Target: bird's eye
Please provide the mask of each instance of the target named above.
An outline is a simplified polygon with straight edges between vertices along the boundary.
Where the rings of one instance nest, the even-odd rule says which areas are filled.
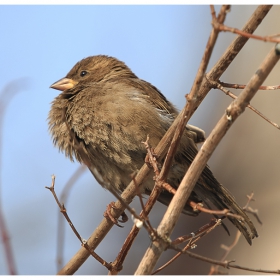
[[[86,71],[81,71],[80,76],[83,77],[89,72]]]

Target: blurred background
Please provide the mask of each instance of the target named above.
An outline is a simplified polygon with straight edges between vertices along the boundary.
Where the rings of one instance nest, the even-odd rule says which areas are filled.
[[[149,81],[180,109],[185,105],[185,96],[190,90],[211,30],[211,17],[209,5],[194,6],[96,6],[16,6],[0,5],[1,54],[0,59],[0,92],[6,96],[1,99],[1,111],[6,104],[1,134],[1,203],[15,260],[17,273],[23,275],[56,274],[58,208],[51,194],[45,187],[51,185],[51,175],[56,174],[56,191],[60,195],[66,183],[80,165],[72,163],[54,148],[48,130],[47,118],[51,102],[59,92],[49,88],[52,83],[65,76],[76,62],[88,56],[102,54],[113,56],[125,62],[139,78]],[[220,182],[232,191],[241,207],[247,203],[246,195],[254,191],[256,201],[250,205],[259,210],[262,226],[252,217],[260,236],[249,247],[243,236],[228,258],[243,266],[267,269],[279,269],[279,202],[280,198],[279,183],[280,134],[278,130],[247,109],[229,131],[216,150],[209,163],[213,172]],[[88,238],[101,221],[107,204],[115,199],[111,194],[100,187],[89,171],[85,171],[72,189],[66,205],[70,217],[83,238]],[[226,82],[246,84],[274,44],[251,40],[244,48],[220,80]],[[189,122],[204,129],[208,135],[232,100],[217,90],[212,90]],[[201,240],[193,252],[219,260],[223,254],[221,243],[229,245],[233,242],[236,230],[226,221],[231,233],[231,237],[220,227]],[[132,225],[130,219],[123,229],[114,227],[95,251],[108,262],[114,260]],[[253,100],[251,104],[274,121],[280,123],[280,95],[279,91],[260,91]],[[208,274],[211,265],[183,255],[160,274]],[[150,241],[146,231],[142,230],[128,255],[121,274],[133,274]],[[232,6],[224,24],[241,29],[257,6]],[[201,214],[198,218],[187,217],[182,215],[172,236],[177,237],[196,230],[212,218],[208,215]],[[280,6],[274,6],[255,33],[265,35],[279,33],[280,19]],[[80,243],[66,224],[65,237],[64,264],[80,249]],[[210,69],[236,35],[221,32],[208,69]],[[89,258],[76,274],[107,274],[107,270],[93,258]],[[166,208],[158,203],[150,215],[153,226],[157,228]],[[0,275],[9,274],[2,241],[0,245]],[[270,85],[279,84],[279,63],[264,84]],[[166,251],[157,265],[163,264],[173,256],[174,252]],[[229,274],[254,274],[246,271],[230,269]],[[133,202],[133,207],[140,210],[138,199]],[[215,6],[217,14],[220,6]]]

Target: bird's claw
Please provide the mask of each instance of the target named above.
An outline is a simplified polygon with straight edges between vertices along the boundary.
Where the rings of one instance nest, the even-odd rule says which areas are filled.
[[[119,227],[124,227],[120,225],[119,222],[121,223],[125,223],[128,219],[128,217],[125,213],[124,211],[121,215],[121,219],[117,220],[116,218],[112,216],[111,212],[111,208],[116,209],[115,207],[115,203],[114,202],[110,202],[112,203],[108,204],[104,213],[103,216],[108,219],[114,224]]]

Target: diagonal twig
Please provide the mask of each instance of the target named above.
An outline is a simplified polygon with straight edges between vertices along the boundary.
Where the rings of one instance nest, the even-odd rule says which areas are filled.
[[[57,240],[57,270],[61,270],[63,263],[63,256],[64,244],[65,236],[64,225],[65,225],[63,217],[59,211],[58,219]],[[60,201],[64,201],[63,202],[65,206],[70,190],[76,181],[86,169],[85,170],[85,165],[80,165],[78,169],[74,172],[65,185],[62,192],[60,197]]]
[[[52,182],[50,187],[44,187],[51,191],[56,202],[61,212],[67,221],[72,230],[80,241],[83,247],[98,261],[109,270],[111,269],[112,265],[104,260],[98,255],[94,252],[92,248],[88,245],[87,240],[83,239],[80,235],[78,231],[76,229],[67,213],[66,209],[63,203],[60,203],[60,202],[57,196],[54,188],[55,184],[55,177],[56,176],[52,175]]]
[[[259,111],[251,105],[249,104],[248,103],[247,107],[257,114],[262,118],[272,125],[278,129],[280,129],[280,126],[274,122],[273,122],[265,116]],[[227,95],[234,99],[235,99],[238,97],[235,95],[230,91],[226,89],[218,82],[210,81],[213,85],[214,88],[217,88],[222,91]],[[260,86],[259,90],[261,88]]]

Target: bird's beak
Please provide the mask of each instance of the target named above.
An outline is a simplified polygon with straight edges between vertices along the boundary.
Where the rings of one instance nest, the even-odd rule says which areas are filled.
[[[68,78],[63,78],[59,80],[51,85],[51,86],[49,87],[54,89],[63,91],[69,89],[73,88],[73,87],[78,83],[73,80]]]

